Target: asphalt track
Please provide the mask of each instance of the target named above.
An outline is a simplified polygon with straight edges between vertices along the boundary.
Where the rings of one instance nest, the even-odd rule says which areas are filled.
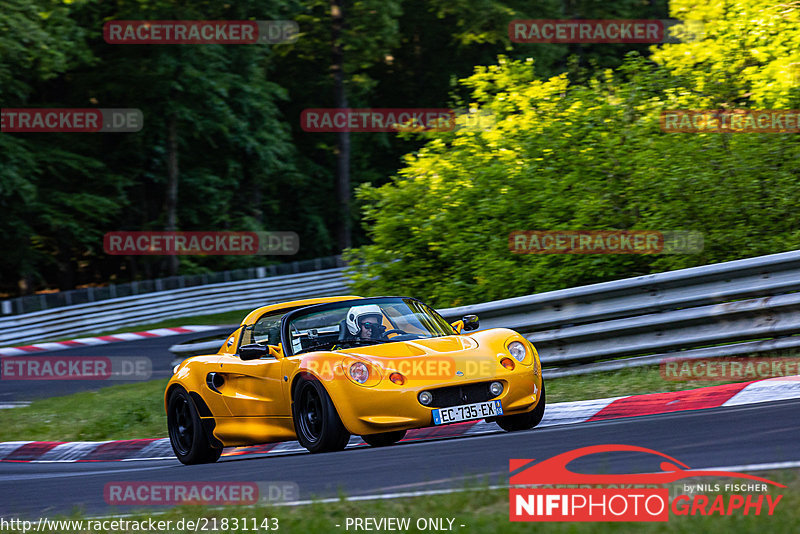
[[[149,357],[152,363],[152,379],[167,378],[172,375],[172,363],[176,358],[168,349],[173,345],[212,336],[222,338],[229,332],[233,331],[236,327],[223,327],[218,330],[153,338],[133,341],[126,341],[100,345],[73,348],[64,350],[35,352],[26,355],[32,357],[52,356],[69,357],[87,356],[115,358],[124,357]],[[0,385],[0,403],[14,401],[28,401],[43,398],[66,395],[83,391],[88,391],[131,382],[123,380],[1,380]]]
[[[343,492],[350,496],[371,495],[463,487],[476,481],[507,485],[509,458],[545,459],[579,447],[600,444],[619,443],[650,448],[674,457],[695,469],[800,461],[800,399],[551,427],[516,433],[499,433],[431,441],[403,443],[387,448],[357,448],[335,453],[317,455],[294,453],[264,457],[251,456],[226,458],[215,464],[186,467],[175,460],[148,460],[128,462],[76,463],[0,463],[0,516],[36,518],[79,509],[91,515],[122,514],[134,511],[128,507],[109,507],[104,501],[103,490],[106,483],[128,481],[286,481],[298,484],[301,499],[334,497]],[[618,473],[659,472],[660,458],[638,453],[611,453],[586,457],[569,464],[573,471],[588,473]]]

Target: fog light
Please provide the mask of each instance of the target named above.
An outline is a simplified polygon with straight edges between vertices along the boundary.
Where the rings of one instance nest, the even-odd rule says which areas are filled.
[[[422,391],[424,392],[419,393],[418,397],[419,401],[421,404],[426,406],[430,404],[431,404],[432,400],[433,400],[432,395],[431,393],[427,391]]]
[[[405,377],[401,374],[397,372],[395,372],[390,374],[389,378],[392,383],[399,385],[403,385],[405,382]]]
[[[509,358],[503,358],[500,362],[503,367],[509,370],[513,370],[515,366],[514,361]]]
[[[503,387],[502,383],[498,382],[492,382],[490,386],[490,391],[493,396],[497,396],[501,394],[503,391]]]

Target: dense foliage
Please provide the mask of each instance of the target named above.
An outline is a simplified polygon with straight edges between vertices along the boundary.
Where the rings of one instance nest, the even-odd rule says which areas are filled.
[[[109,256],[102,251],[102,235],[115,230],[293,230],[301,236],[298,260],[338,253],[337,233],[352,218],[357,290],[364,293],[412,293],[442,304],[480,300],[795,248],[798,136],[775,134],[663,134],[657,123],[660,109],[687,107],[799,107],[798,5],[764,0],[617,0],[608,3],[591,0],[332,0],[248,0],[230,3],[172,0],[7,0],[0,12],[0,104],[4,107],[65,107],[140,108],[146,126],[136,134],[0,134],[0,293],[15,295],[39,290],[246,266],[282,258],[229,256],[139,257]],[[335,72],[342,71],[349,107],[470,107],[494,115],[494,128],[428,135],[357,133],[350,135],[350,184],[361,191],[345,214],[337,197],[337,159],[341,154],[336,135],[303,132],[298,121],[302,109],[337,105]],[[506,239],[511,229],[620,228],[693,229],[706,233],[706,251],[693,256],[520,256],[509,254]],[[511,44],[506,29],[513,18],[660,19],[670,17],[705,20],[706,37],[701,41],[660,46],[607,44]],[[302,33],[296,43],[276,45],[108,45],[101,36],[105,20],[297,20]],[[341,6],[342,30],[334,37],[332,6]]]
[[[571,83],[566,74],[542,79],[534,62],[501,58],[497,65],[476,68],[474,74],[459,83],[470,92],[470,107],[495,115],[495,126],[485,131],[464,130],[431,137],[419,151],[406,157],[404,166],[388,185],[362,187],[358,194],[366,206],[365,222],[374,243],[351,253],[358,291],[370,294],[407,293],[423,297],[439,305],[464,304],[794,249],[800,244],[800,143],[795,133],[664,133],[658,123],[662,109],[800,109],[798,48],[800,23],[798,6],[776,5],[766,0],[744,0],[714,4],[674,0],[672,16],[705,21],[705,36],[701,41],[660,46],[650,61],[632,53],[621,67],[596,72],[586,83]],[[614,229],[692,230],[704,233],[705,249],[697,255],[522,255],[509,253],[508,236],[513,230]]]

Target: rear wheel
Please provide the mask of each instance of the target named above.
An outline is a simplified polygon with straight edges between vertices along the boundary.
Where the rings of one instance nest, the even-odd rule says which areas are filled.
[[[350,435],[344,426],[327,392],[319,381],[303,379],[296,387],[293,405],[293,419],[298,440],[301,445],[313,453],[338,451],[344,449],[349,441]]]
[[[527,413],[498,417],[496,421],[499,426],[504,430],[509,431],[516,431],[532,429],[540,423],[544,415],[546,398],[544,381],[542,382],[541,393],[537,406],[531,411]]]
[[[392,445],[404,438],[406,434],[406,430],[401,430],[399,431],[395,431],[361,436],[362,439],[368,444],[373,447],[380,447]]]
[[[182,388],[178,387],[173,390],[169,397],[167,408],[167,419],[170,442],[177,458],[185,465],[217,462],[223,449],[211,447],[209,438],[204,428],[198,413],[188,393]]]

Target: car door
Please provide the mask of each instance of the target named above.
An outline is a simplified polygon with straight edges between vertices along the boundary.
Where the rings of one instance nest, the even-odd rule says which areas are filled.
[[[222,356],[219,362],[219,372],[222,384],[217,387],[233,417],[287,417],[291,415],[286,396],[282,368],[282,359],[270,354],[254,360],[241,360],[237,354]],[[261,316],[254,325],[246,327],[242,334],[240,345],[252,343],[269,344],[278,344],[280,319],[287,311],[281,313]]]

